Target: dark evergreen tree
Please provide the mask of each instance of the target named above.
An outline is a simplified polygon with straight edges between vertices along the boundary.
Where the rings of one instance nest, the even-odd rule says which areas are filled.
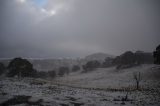
[[[158,45],[156,49],[153,53],[154,59],[154,63],[156,64],[160,64],[160,44],[159,47]]]
[[[3,63],[0,63],[0,75],[4,73],[5,67]]]

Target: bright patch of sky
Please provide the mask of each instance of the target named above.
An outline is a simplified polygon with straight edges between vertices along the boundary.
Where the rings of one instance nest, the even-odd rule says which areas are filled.
[[[36,5],[40,7],[43,7],[47,4],[48,0],[33,0],[33,1],[35,4]]]

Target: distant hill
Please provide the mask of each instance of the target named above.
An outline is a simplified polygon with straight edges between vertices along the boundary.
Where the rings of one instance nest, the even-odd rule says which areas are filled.
[[[85,57],[86,60],[95,60],[104,61],[107,57],[114,58],[115,56],[105,53],[94,53],[96,54],[92,54]]]

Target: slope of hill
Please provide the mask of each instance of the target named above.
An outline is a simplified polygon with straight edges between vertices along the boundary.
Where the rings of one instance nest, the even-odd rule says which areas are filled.
[[[118,70],[114,67],[108,68],[100,68],[94,71],[85,73],[73,73],[68,76],[58,78],[55,80],[59,83],[67,84],[73,86],[95,88],[120,88],[124,87],[135,86],[135,81],[133,78],[133,74],[137,72],[140,72],[141,74],[142,80],[140,83],[141,85],[145,87],[145,86],[149,86],[153,87],[152,84],[156,84],[157,80],[159,83],[160,75],[160,69],[155,68],[158,66],[154,65],[142,65],[140,66],[133,67],[131,68]]]

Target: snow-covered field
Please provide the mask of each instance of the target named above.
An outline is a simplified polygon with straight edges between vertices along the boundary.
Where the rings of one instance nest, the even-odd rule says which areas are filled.
[[[18,106],[120,106],[124,105],[129,106],[160,106],[160,86],[159,67],[152,65],[144,65],[133,68],[120,70],[115,70],[115,67],[103,69],[99,69],[92,72],[84,73],[72,73],[68,76],[58,78],[52,81],[45,80],[39,79],[25,78],[21,79],[13,78],[0,78],[0,106],[9,106],[13,105]],[[142,81],[141,83],[142,89],[139,91],[131,89],[134,88],[133,72],[137,72],[135,71],[140,71],[142,75]]]
[[[159,83],[160,79],[160,67],[155,65],[149,65],[145,64],[145,65],[138,66],[131,68],[117,70],[115,67],[107,68],[100,68],[90,72],[84,73],[79,73],[81,72],[75,73],[71,73],[71,74],[64,77],[62,77],[54,79],[54,82],[56,82],[69,85],[74,86],[89,88],[103,88],[101,89],[110,88],[116,88],[129,87],[135,86],[135,81],[133,77],[134,74],[140,72],[141,76],[141,80],[142,79],[140,83],[142,87],[152,87],[158,83]]]

